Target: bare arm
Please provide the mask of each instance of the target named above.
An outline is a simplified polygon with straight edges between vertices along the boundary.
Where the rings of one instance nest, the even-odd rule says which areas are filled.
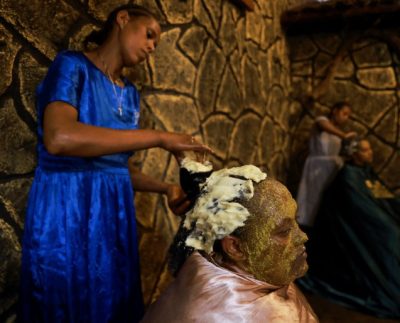
[[[326,119],[320,119],[322,120],[318,120],[317,123],[318,127],[322,130],[335,135],[343,139],[355,136],[357,134],[354,132],[347,132],[349,133],[344,132],[335,126],[330,120]]]
[[[44,130],[44,144],[49,153],[57,155],[87,157],[92,157],[121,152],[138,150],[155,147],[160,147],[175,153],[186,150],[203,151],[211,151],[208,147],[192,140],[190,135],[171,133],[153,130],[119,130],[89,125],[77,121],[78,113],[75,108],[64,102],[57,101],[49,104],[46,108],[44,114],[43,126]]]
[[[146,175],[141,172],[130,163],[129,168],[132,184],[136,191],[149,192],[161,193],[166,195],[169,207],[177,215],[181,215],[185,213],[190,205],[190,201],[188,200],[186,195],[183,191],[179,185],[166,183]]]

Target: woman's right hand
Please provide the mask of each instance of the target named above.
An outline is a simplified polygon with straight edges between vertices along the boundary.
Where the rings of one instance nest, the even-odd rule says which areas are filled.
[[[203,144],[198,142],[193,136],[186,134],[175,133],[167,132],[163,132],[161,135],[161,148],[169,151],[174,154],[179,161],[183,156],[183,151],[191,151],[201,153],[211,153],[213,152],[211,148]]]
[[[350,139],[357,136],[357,133],[353,131],[351,132],[349,132],[345,133],[344,138],[345,139]]]

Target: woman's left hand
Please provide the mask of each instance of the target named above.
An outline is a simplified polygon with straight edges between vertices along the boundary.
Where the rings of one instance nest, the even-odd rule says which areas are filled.
[[[167,194],[168,205],[170,209],[171,209],[173,213],[180,216],[185,214],[187,211],[191,203],[187,198],[187,196],[179,185],[171,184],[170,184],[167,189],[166,196]]]

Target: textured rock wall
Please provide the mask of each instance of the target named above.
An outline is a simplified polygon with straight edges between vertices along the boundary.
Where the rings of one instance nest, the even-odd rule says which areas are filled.
[[[364,136],[371,142],[374,152],[374,168],[389,187],[400,193],[400,174],[398,170],[400,166],[400,126],[399,115],[400,111],[399,90],[400,73],[399,64],[400,51],[398,34],[398,30],[383,30],[377,31],[372,29],[365,31],[352,31],[296,36],[289,37],[288,41],[290,49],[291,65],[291,74],[293,89],[293,97],[304,105],[302,109],[297,116],[292,116],[295,120],[293,130],[293,142],[291,146],[291,155],[296,157],[296,162],[291,163],[290,185],[295,190],[306,154],[310,128],[316,115],[327,113],[335,102],[346,100],[351,104],[353,111],[351,119],[346,128],[357,131],[359,135]],[[316,106],[310,109],[307,98],[310,94],[316,98]]]
[[[279,21],[280,14],[289,1],[257,0],[255,12],[247,12],[228,0],[144,0],[138,2],[150,7],[161,17],[164,33],[155,55],[135,72],[135,81],[142,93],[142,127],[191,133],[214,148],[216,154],[212,158],[217,168],[228,165],[254,163],[268,170],[270,174],[284,180],[287,164],[289,116],[298,110],[298,104],[292,104],[288,99],[290,82],[288,56]],[[127,1],[71,0],[1,0],[0,5],[0,69],[2,73],[0,80],[0,126],[2,131],[0,149],[0,322],[13,316],[17,296],[18,272],[21,248],[20,241],[23,227],[24,211],[36,161],[35,150],[36,115],[34,105],[34,89],[44,76],[51,61],[59,50],[66,48],[79,49],[81,40],[105,18],[110,9]],[[140,248],[142,264],[143,289],[146,303],[154,299],[170,280],[166,267],[167,250],[178,224],[177,218],[168,211],[163,197],[151,194],[136,194],[137,216],[140,232]],[[177,165],[170,155],[159,149],[153,149],[136,155],[136,161],[144,172],[167,181],[178,182]]]

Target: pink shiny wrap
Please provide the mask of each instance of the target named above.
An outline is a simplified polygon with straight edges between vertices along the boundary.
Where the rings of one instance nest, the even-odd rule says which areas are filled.
[[[195,251],[187,260],[175,280],[156,302],[150,306],[143,320],[144,323],[195,322],[209,323],[214,322],[283,322],[287,323],[302,322],[318,322],[317,317],[302,294],[293,283],[284,287],[276,287],[258,280],[234,267],[224,268],[205,258]]]

